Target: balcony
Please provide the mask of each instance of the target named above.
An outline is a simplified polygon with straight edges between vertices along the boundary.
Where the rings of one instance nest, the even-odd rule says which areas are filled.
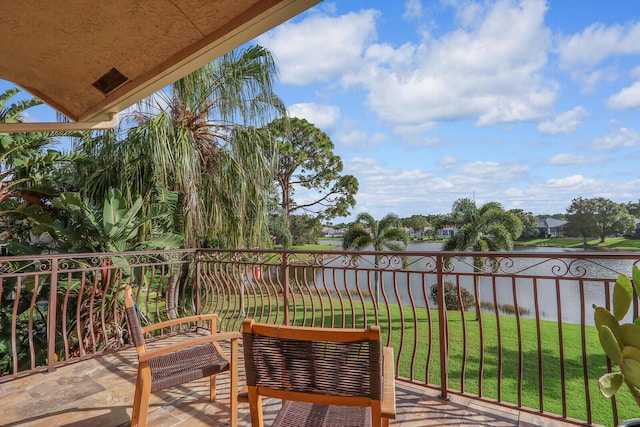
[[[5,426],[60,425],[80,427],[107,426],[129,426],[136,375],[137,359],[133,348],[101,355],[73,364],[61,367],[52,373],[39,373],[0,384],[0,392],[3,404],[0,410],[0,418]],[[403,383],[397,383],[397,401],[398,417],[391,425],[422,427],[432,425],[538,426],[552,423],[528,413],[503,408],[493,404],[455,396],[450,402],[439,399],[435,391]],[[194,426],[229,425],[228,404],[228,375],[219,377],[221,388],[217,402],[208,401],[208,384],[206,380],[192,382],[185,386],[152,395],[149,414],[149,426]],[[267,425],[272,421],[280,403],[273,399],[268,399],[263,406]],[[248,405],[240,403],[239,426],[250,426]],[[159,342],[175,341],[175,338],[164,338]]]
[[[126,284],[133,283],[141,311],[152,321],[193,313],[218,312],[221,330],[238,330],[245,316],[265,322],[326,327],[362,327],[368,324],[379,324],[387,343],[395,348],[399,417],[395,425],[461,424],[476,425],[611,425],[638,414],[638,407],[624,392],[616,399],[606,399],[598,393],[597,378],[611,368],[599,345],[593,322],[593,304],[610,307],[613,283],[620,273],[629,274],[640,255],[627,253],[486,253],[475,259],[467,253],[423,252],[324,252],[237,250],[184,250],[180,251],[106,254],[75,254],[0,258],[1,309],[0,352],[0,392],[3,396],[2,419],[12,425],[71,423],[75,425],[120,425],[128,422],[136,367],[123,312],[121,292]],[[203,382],[153,397],[151,425],[193,425],[227,421],[225,391],[218,402],[208,403]],[[173,331],[163,331],[156,341],[179,339]],[[242,407],[241,425],[248,425],[247,408]]]

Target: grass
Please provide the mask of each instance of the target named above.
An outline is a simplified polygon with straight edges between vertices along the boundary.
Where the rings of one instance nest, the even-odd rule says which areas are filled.
[[[599,238],[595,239],[587,240],[587,249],[592,250],[640,250],[640,239],[632,239],[608,237],[606,238],[604,243],[601,243]],[[583,239],[579,238],[535,238],[537,239],[522,240],[517,242],[517,245],[522,246],[542,246],[566,248],[583,248]]]
[[[307,250],[311,251],[318,250],[333,250],[337,248],[335,247],[340,247],[341,243],[340,245],[339,241],[337,245],[331,245],[327,244],[323,245],[319,244],[313,244],[297,245],[292,247],[292,249],[299,250]]]
[[[540,348],[538,348],[538,334],[535,319],[520,319],[521,339],[518,339],[518,325],[515,316],[500,316],[499,324],[494,314],[482,314],[482,328],[474,313],[466,313],[464,322],[459,312],[449,312],[449,386],[453,388],[488,397],[532,408],[539,408],[540,396],[542,392],[544,410],[552,413],[563,414],[562,400],[563,394],[567,402],[566,413],[569,417],[587,420],[587,412],[580,325],[562,324],[562,351],[557,322],[540,321]],[[596,379],[606,371],[606,359],[600,346],[595,328],[586,327],[586,362],[588,370],[587,380],[591,403],[591,413],[596,423],[607,425],[612,423],[611,402],[600,395]],[[631,418],[640,411],[631,397],[623,394],[618,401],[621,418]],[[519,366],[522,362],[522,393],[518,389]],[[430,382],[439,382],[438,372],[430,373]],[[565,386],[563,391],[561,379],[561,367],[564,366]],[[439,366],[439,353],[435,352],[434,366]],[[433,327],[435,335],[439,323],[436,316]],[[465,345],[467,358],[465,367],[463,356]],[[465,337],[462,325],[466,325],[466,346]],[[404,327],[404,333],[410,333],[410,328]],[[480,332],[483,336],[484,345],[481,345]],[[482,370],[480,362],[481,356],[484,360]],[[539,372],[543,373],[540,384]]]
[[[611,238],[607,238],[605,242],[598,246],[600,246],[612,249],[625,250],[640,250],[640,239]]]
[[[601,243],[599,238],[587,240],[587,249],[596,251],[599,250],[640,250],[640,239],[630,239],[618,237],[607,237],[604,243]],[[519,246],[542,246],[564,248],[582,248],[584,243],[582,238],[533,238],[535,239],[520,240],[515,243]],[[341,238],[323,238],[323,240],[336,240],[336,245],[307,245],[295,246],[294,249],[307,250],[331,250],[340,247]],[[437,240],[428,240],[430,241],[439,241]]]

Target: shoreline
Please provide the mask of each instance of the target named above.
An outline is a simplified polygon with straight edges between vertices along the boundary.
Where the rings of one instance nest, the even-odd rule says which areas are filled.
[[[587,240],[587,248],[583,247],[583,239],[579,238],[548,238],[546,239],[538,238],[516,241],[513,247],[521,250],[528,248],[551,248],[575,250],[583,250],[589,252],[601,252],[640,251],[640,239],[633,239],[614,237],[608,237],[603,244],[599,238],[591,239]],[[333,250],[337,247],[341,247],[341,239],[333,238],[319,238],[320,244],[331,245]],[[412,244],[444,243],[446,240],[431,240],[411,239]]]

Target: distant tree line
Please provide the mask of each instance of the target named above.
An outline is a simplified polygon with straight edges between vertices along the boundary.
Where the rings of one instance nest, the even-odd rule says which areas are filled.
[[[571,236],[582,237],[584,246],[586,247],[588,238],[595,236],[599,237],[602,244],[607,236],[619,235],[634,236],[636,232],[636,220],[634,216],[630,214],[625,204],[619,204],[607,199],[601,197],[589,199],[579,197],[573,200],[567,211],[565,230],[565,234]]]
[[[566,222],[563,234],[568,237],[579,237],[586,239],[593,237],[599,237],[601,242],[605,242],[606,237],[619,235],[631,238],[638,238],[636,226],[636,221],[640,216],[640,202],[617,203],[605,198],[599,197],[590,199],[582,198],[577,198],[572,201],[565,213],[535,215],[522,209],[513,209],[506,211],[519,219],[521,226],[520,239],[530,239],[542,236],[538,224],[541,219],[552,218]],[[462,227],[469,220],[473,220],[474,216],[470,214],[466,220],[460,218],[460,205],[472,206],[476,203],[469,199],[460,199],[454,202],[451,213],[445,214],[416,214],[399,219],[401,226],[412,233],[412,237],[416,238],[439,239],[439,232],[448,226]],[[348,230],[350,224],[340,223],[331,226],[339,230]]]

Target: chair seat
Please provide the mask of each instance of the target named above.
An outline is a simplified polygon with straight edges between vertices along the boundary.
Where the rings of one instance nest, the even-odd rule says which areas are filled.
[[[339,406],[314,404],[305,402],[285,401],[272,426],[275,427],[354,427],[371,426],[371,408],[363,407]]]
[[[152,392],[209,376],[225,371],[229,370],[229,362],[219,353],[214,345],[210,344],[203,345],[186,349],[150,360],[149,364],[152,380],[151,392]]]

